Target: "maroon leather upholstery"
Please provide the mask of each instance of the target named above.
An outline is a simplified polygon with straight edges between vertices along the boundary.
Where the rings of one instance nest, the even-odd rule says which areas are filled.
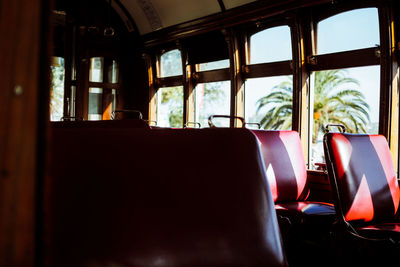
[[[203,129],[194,131],[161,129],[156,131],[137,129],[103,130],[54,128],[53,133],[51,172],[47,188],[48,193],[46,219],[48,241],[47,258],[49,266],[287,266],[282,246],[272,199],[268,186],[256,138],[247,129]]]
[[[297,132],[293,131],[277,131],[251,130],[259,140],[269,184],[275,201],[275,206],[281,231],[288,257],[290,265],[301,266],[319,266],[321,260],[327,257],[327,249],[328,245],[327,241],[331,227],[335,218],[335,210],[332,204],[320,202],[307,201],[308,192],[307,175],[303,153],[299,136]]]
[[[290,211],[291,209],[295,213],[302,212],[303,208],[308,206],[314,202],[305,201],[308,195],[307,176],[304,158],[300,140],[298,133],[294,131],[276,131],[252,130],[258,139],[260,144],[269,183],[275,203],[281,205],[276,208],[281,211],[282,204],[287,202],[285,210]],[[319,206],[319,209],[313,209],[313,215],[321,214],[322,215],[334,215],[334,210],[333,205],[326,203],[317,203],[313,206]]]
[[[335,193],[338,214],[346,221],[351,222],[387,222],[395,220],[399,205],[400,197],[400,191],[389,148],[385,137],[378,135],[369,135],[328,133],[325,137],[326,153],[330,163],[327,167],[330,167],[332,187]]]

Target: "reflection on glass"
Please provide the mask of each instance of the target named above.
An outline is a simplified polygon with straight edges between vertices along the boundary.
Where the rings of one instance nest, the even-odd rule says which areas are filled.
[[[313,101],[313,124],[311,160],[313,164],[324,162],[324,158],[322,142],[324,132],[323,131],[324,127],[329,123],[342,124],[346,126],[346,131],[352,133],[367,133],[374,134],[378,133],[379,116],[380,82],[380,66],[370,66],[366,67],[321,71],[315,72],[312,77]]]
[[[183,86],[177,86],[175,87],[168,87],[160,88],[157,92],[157,125],[163,127],[168,127],[183,128]]]
[[[293,92],[292,75],[287,76],[280,76],[248,79],[245,83],[245,116],[246,122],[255,122],[260,123],[262,129],[275,130],[290,130],[292,125],[292,114]]]
[[[198,65],[199,69],[199,71],[207,71],[214,70],[218,69],[229,68],[230,65],[229,60],[230,59],[226,59],[224,60],[214,61],[212,62],[202,63]]]
[[[255,64],[280,61],[291,60],[292,58],[291,38],[290,29],[288,26],[279,26],[264,30],[255,34],[251,36],[250,41],[250,64]]]
[[[91,87],[90,89],[89,87],[89,105],[88,120],[102,120],[103,116],[103,89],[101,88],[95,88]]]
[[[377,8],[365,8],[344,12],[328,18],[318,23],[317,52],[319,54],[324,54],[371,47],[373,47],[380,44],[379,35],[379,21]]]
[[[107,81],[110,83],[118,83],[118,65],[117,61],[113,60],[112,60],[108,66],[107,75]]]
[[[90,59],[89,79],[90,82],[103,82],[103,73],[104,59],[101,57],[94,57]]]
[[[166,77],[182,75],[182,65],[181,52],[177,49],[164,53],[161,57],[161,61],[160,67],[161,65],[160,73],[160,77]]]
[[[212,115],[230,115],[230,81],[224,81],[220,82],[203,83],[199,84],[195,87],[196,104],[196,112],[195,121],[200,123],[202,127],[208,127],[208,117]],[[229,127],[229,119],[214,120],[217,127]]]
[[[112,115],[116,108],[116,99],[117,101],[116,94],[116,89],[111,89],[111,92],[108,88],[108,90],[105,90],[105,92],[103,95],[103,100],[102,98],[103,103],[103,107],[102,118],[104,120],[110,120],[112,119]]]
[[[64,102],[64,79],[65,73],[64,62],[64,58],[58,57],[53,57],[51,67],[50,65],[51,71],[51,82],[52,82],[51,86],[50,99],[50,121],[60,121],[63,116]]]

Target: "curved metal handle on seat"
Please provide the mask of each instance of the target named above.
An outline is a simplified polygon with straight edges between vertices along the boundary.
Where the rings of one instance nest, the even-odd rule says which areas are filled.
[[[124,109],[120,110],[116,110],[112,112],[111,117],[112,120],[116,119],[116,113],[134,113],[138,114],[138,118],[141,119],[143,119],[143,116],[141,112],[137,110],[129,110]]]
[[[82,117],[70,116],[63,116],[62,118],[61,116],[61,121],[83,121],[83,118]]]
[[[325,133],[328,133],[329,131],[329,127],[336,127],[342,130],[342,133],[345,133],[346,131],[346,127],[344,125],[340,124],[327,124],[325,127]]]
[[[185,127],[183,128],[188,128],[189,124],[198,125],[198,128],[201,128],[201,124],[198,122],[186,122]]]
[[[261,124],[256,122],[245,122],[244,125],[245,128],[247,124],[248,125],[255,125],[259,128],[257,129],[261,129]]]
[[[150,127],[152,122],[153,123],[155,124],[152,126],[157,126],[157,121],[149,120],[145,120],[148,124]]]
[[[223,115],[210,115],[208,119],[208,123],[210,128],[217,128],[217,126],[215,126],[215,124],[211,121],[215,118],[227,118],[231,119],[229,118],[237,119],[241,120],[242,124],[242,128],[246,127],[245,126],[245,119],[242,117],[237,116]]]

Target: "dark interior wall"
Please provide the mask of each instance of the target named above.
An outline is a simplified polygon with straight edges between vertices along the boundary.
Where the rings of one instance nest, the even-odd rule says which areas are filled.
[[[109,6],[109,1],[103,0],[55,0],[55,16],[53,51],[53,55],[64,57],[75,58],[77,75],[77,102],[77,113],[82,113],[85,105],[82,95],[82,91],[87,89],[84,85],[87,78],[87,72],[83,71],[87,65],[81,63],[86,61],[93,56],[102,56],[115,58],[119,61],[120,81],[120,88],[118,100],[118,108],[129,109],[138,109],[145,113],[147,112],[147,102],[148,94],[145,81],[145,69],[143,60],[141,55],[142,47],[138,32],[137,31],[129,32],[118,14]],[[113,37],[104,35],[104,30],[110,26],[116,31]],[[60,20],[60,14],[65,13],[64,25],[62,18]]]

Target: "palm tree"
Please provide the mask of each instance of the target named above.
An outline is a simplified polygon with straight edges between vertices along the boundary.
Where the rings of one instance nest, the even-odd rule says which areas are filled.
[[[325,125],[329,123],[336,123],[343,124],[346,128],[348,132],[367,132],[367,127],[370,121],[369,114],[369,105],[366,103],[364,95],[357,89],[352,89],[351,85],[359,86],[359,82],[355,79],[347,77],[347,70],[328,70],[315,73],[314,100],[314,106],[313,110],[314,124],[313,143],[316,143],[319,133],[323,133]],[[271,93],[257,101],[257,112],[264,108],[270,106],[260,123],[265,128],[286,130],[291,128],[292,114],[292,80],[282,82],[282,83],[274,87]]]

